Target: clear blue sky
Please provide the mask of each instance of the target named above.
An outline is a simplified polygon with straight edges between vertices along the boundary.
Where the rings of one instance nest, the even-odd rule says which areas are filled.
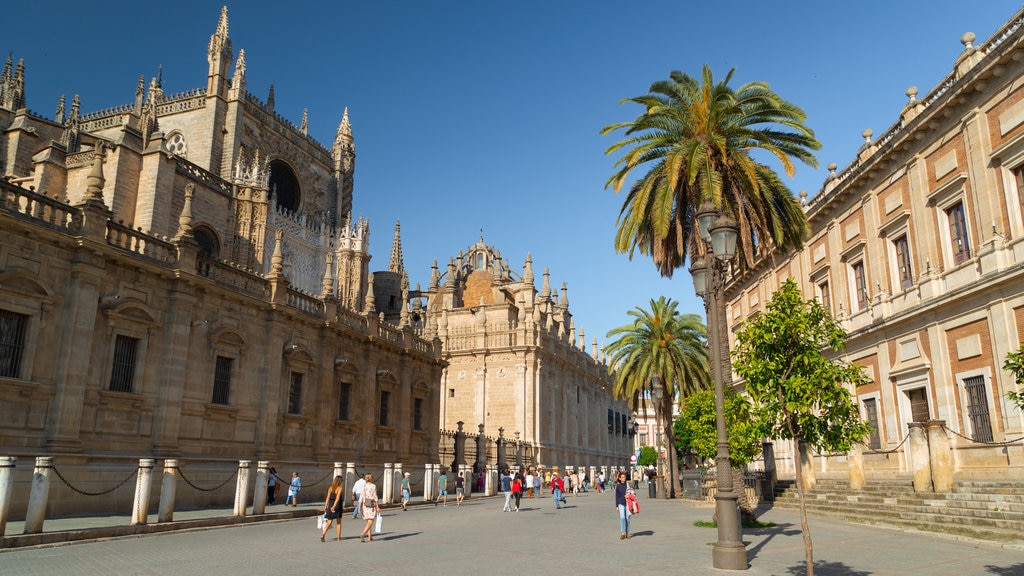
[[[975,31],[979,45],[1022,6],[1018,0],[903,2],[738,1],[720,4],[654,0],[634,4],[604,0],[492,2],[453,1],[229,2],[229,32],[235,51],[246,49],[248,90],[265,100],[270,83],[275,85],[276,110],[297,124],[308,107],[311,134],[329,146],[345,107],[349,108],[357,152],[354,211],[372,220],[371,269],[386,269],[395,220],[401,220],[405,263],[412,283],[427,284],[433,259],[441,265],[483,235],[518,271],[531,251],[539,288],[545,265],[556,288],[565,280],[577,328],[585,328],[587,343],[630,320],[626,312],[661,295],[680,301],[682,311],[704,314],[687,272],[680,269],[670,281],[659,277],[649,259],[614,253],[613,238],[621,197],[604,188],[616,158],[603,153],[617,138],[598,135],[603,126],[635,117],[639,108],[618,101],[641,93],[676,69],[696,75],[707,62],[719,77],[736,67],[733,84],[766,80],[781,96],[803,107],[822,145],[817,170],[801,165],[788,186],[814,194],[823,184],[828,163],[850,164],[867,127],[879,135],[896,120],[911,84],[924,95],[952,69],[964,31]],[[162,64],[164,92],[171,94],[205,85],[207,44],[224,3],[193,0],[166,3],[111,0],[103,3],[9,2],[4,7],[0,49],[25,59],[28,108],[52,118],[60,94],[81,95],[83,113],[132,101],[139,74],[151,78]]]

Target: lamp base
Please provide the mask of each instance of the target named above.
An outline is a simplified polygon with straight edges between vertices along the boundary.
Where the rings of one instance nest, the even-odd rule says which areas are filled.
[[[747,551],[741,542],[717,543],[713,548],[712,552],[713,560],[713,567],[717,569],[730,570],[744,570],[748,569]]]

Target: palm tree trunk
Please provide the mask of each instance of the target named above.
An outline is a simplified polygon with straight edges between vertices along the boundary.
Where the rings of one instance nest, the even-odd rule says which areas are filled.
[[[749,501],[746,494],[746,486],[742,470],[737,468],[733,468],[733,492],[737,497],[737,503],[743,521],[751,521],[756,520],[756,514]]]
[[[666,425],[666,437],[668,446],[666,452],[666,454],[669,459],[668,465],[669,477],[669,481],[668,494],[669,498],[676,498],[679,484],[679,470],[678,459],[676,456],[674,437],[674,429],[671,423],[671,416],[666,420],[670,423]]]

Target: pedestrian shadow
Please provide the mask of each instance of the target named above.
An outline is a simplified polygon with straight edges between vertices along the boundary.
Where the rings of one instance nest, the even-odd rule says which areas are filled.
[[[1020,563],[1010,566],[1002,567],[987,565],[985,567],[987,571],[993,574],[1004,576],[1012,576],[1024,574],[1024,563]]]
[[[415,532],[413,533],[385,533],[374,537],[374,540],[381,540],[386,541],[395,540],[421,535],[423,532]]]
[[[652,536],[656,533],[652,530],[645,530],[643,531],[633,532],[629,535],[632,537],[643,536]]]
[[[816,561],[814,564],[814,572],[816,576],[870,576],[873,572],[858,570],[852,568],[841,562]],[[796,576],[801,576],[806,574],[806,565],[802,563],[800,565],[792,566],[788,569],[789,574]]]
[[[758,544],[748,549],[748,558],[752,560],[757,557],[759,553],[770,541],[779,536],[796,536],[801,534],[801,530],[793,528],[794,524],[787,523],[783,524],[778,524],[774,526],[758,528],[743,528],[743,534],[749,535],[765,536]]]

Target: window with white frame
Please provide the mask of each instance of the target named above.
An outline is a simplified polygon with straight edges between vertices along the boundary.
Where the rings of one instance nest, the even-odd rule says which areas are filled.
[[[904,233],[895,238],[892,243],[895,254],[896,274],[896,281],[899,287],[905,290],[909,288],[913,285],[913,276],[908,235]]]
[[[831,299],[831,294],[828,279],[820,281],[816,284],[816,295],[824,308],[830,315],[832,314]]]
[[[944,212],[949,232],[949,237],[953,263],[957,265],[961,264],[969,259],[971,252],[964,205],[963,201],[959,201],[944,209]]]
[[[881,448],[878,408],[878,403],[876,398],[864,398],[862,402],[865,418],[870,427],[868,442],[869,448],[876,450]]]
[[[863,259],[853,262],[850,266],[851,296],[851,308],[854,308],[853,304],[856,304],[856,310],[863,310],[867,308],[868,300],[868,295],[866,271]]]
[[[993,438],[986,379],[985,375],[971,375],[962,378],[963,392],[966,399],[965,405],[970,434],[973,440],[980,442],[992,442]]]

